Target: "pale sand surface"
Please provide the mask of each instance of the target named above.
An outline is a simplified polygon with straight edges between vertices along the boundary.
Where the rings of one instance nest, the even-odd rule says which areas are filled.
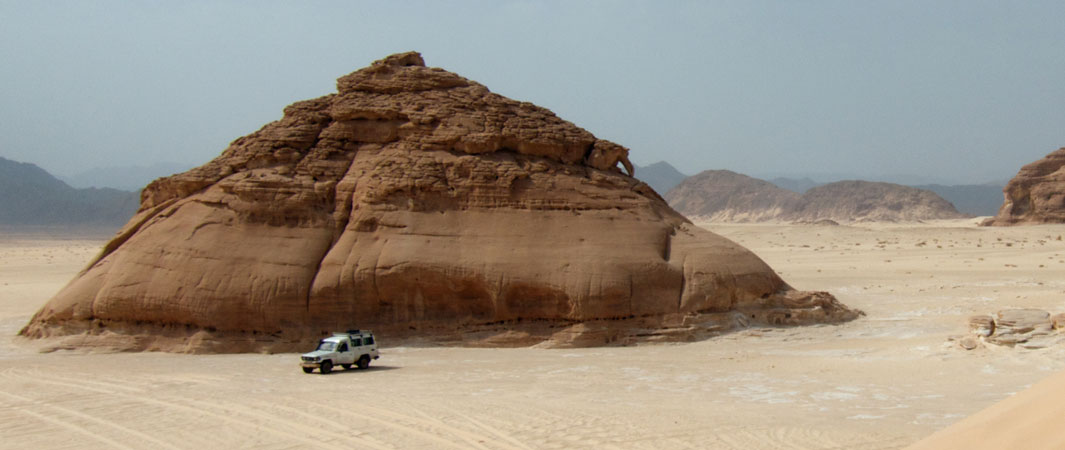
[[[975,414],[919,442],[906,450],[954,450],[994,449],[1059,450],[1065,448],[1065,429],[1062,425],[1065,409],[1065,372],[1059,372],[1020,393]]]
[[[389,347],[370,370],[306,376],[297,369],[297,355],[221,355],[36,353],[33,342],[13,337],[35,311],[97,252],[104,240],[0,234],[0,448],[302,448],[314,445],[330,448],[812,448],[859,449],[900,448],[999,401],[1064,368],[1065,348],[1030,350],[999,348],[964,351],[950,345],[946,337],[965,333],[967,316],[1012,307],[1038,307],[1055,313],[1065,311],[1065,240],[1065,226],[977,229],[970,220],[918,225],[871,224],[848,227],[710,224],[706,226],[754,250],[798,289],[833,291],[845,304],[865,310],[868,316],[841,326],[751,329],[696,343],[584,349],[485,349]]]

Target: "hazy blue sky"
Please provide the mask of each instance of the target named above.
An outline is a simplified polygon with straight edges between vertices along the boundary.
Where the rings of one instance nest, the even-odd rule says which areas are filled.
[[[35,163],[60,175],[108,165],[147,165],[165,160],[197,165],[217,156],[232,140],[279,118],[285,104],[334,92],[336,78],[396,51],[420,50],[428,64],[456,72],[511,98],[536,103],[606,139],[627,145],[637,165],[666,160],[688,173],[719,167],[756,175],[775,173],[844,173],[874,178],[888,174],[907,174],[953,182],[977,182],[1009,178],[1023,165],[1065,145],[1065,1],[703,1],[697,2],[561,1],[408,2],[0,1],[0,156]]]

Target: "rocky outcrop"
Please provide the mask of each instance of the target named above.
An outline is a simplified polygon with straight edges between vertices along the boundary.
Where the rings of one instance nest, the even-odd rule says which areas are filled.
[[[1058,344],[1065,341],[1065,333],[1060,332],[1065,326],[1065,314],[1051,315],[1048,311],[1037,309],[1008,309],[997,312],[994,316],[988,315],[973,316],[969,320],[969,336],[958,338],[959,345],[965,349],[972,350],[986,343],[1000,346],[1017,347],[1036,349]]]
[[[926,190],[890,183],[852,180],[830,183],[812,188],[806,192],[792,210],[783,215],[784,219],[794,221],[814,221],[826,219],[843,222],[887,221],[892,222],[910,222],[927,220],[955,219],[969,217],[955,210],[953,205],[933,192]]]
[[[780,188],[771,183],[727,170],[707,170],[686,179],[667,193],[665,197],[671,206],[689,218],[712,221],[737,222],[752,222],[774,220],[793,210],[800,197],[797,193]]]
[[[114,348],[201,352],[276,351],[297,349],[333,329],[372,328],[386,342],[414,339],[469,345],[598,345],[642,339],[692,339],[752,322],[790,324],[844,321],[858,316],[826,293],[796,293],[756,256],[731,241],[693,226],[632,174],[625,147],[601,139],[537,106],[505,98],[470,80],[438,68],[427,68],[417,52],[391,56],[337,80],[338,93],[290,105],[281,119],[235,141],[216,159],[198,168],[154,182],[142,191],[140,210],[98,257],[35,315],[20,334],[31,337],[62,337],[53,348],[99,345]]]
[[[1018,173],[1004,188],[1004,201],[996,216],[985,221],[982,225],[996,225],[1000,226],[1026,224],[1065,223],[1065,169],[1065,148],[1061,148],[1049,154],[1042,159],[1023,166]]]

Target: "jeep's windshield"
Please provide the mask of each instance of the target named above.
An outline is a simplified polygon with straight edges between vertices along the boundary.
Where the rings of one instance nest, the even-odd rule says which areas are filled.
[[[336,343],[333,342],[323,341],[319,343],[317,350],[324,351],[332,351],[335,349]]]

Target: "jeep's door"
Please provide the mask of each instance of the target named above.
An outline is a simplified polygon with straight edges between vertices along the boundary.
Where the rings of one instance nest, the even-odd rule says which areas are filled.
[[[355,359],[354,354],[354,350],[348,341],[341,341],[337,349],[339,364],[352,364]]]

